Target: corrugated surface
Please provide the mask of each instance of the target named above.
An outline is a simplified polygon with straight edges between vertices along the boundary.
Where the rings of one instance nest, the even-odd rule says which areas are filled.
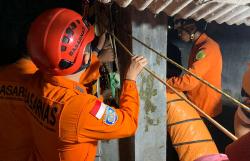
[[[177,16],[184,19],[191,18],[197,20],[197,21],[203,19],[209,22],[215,21],[220,24],[226,22],[229,26],[234,24],[238,25],[243,24],[250,26],[250,6],[249,8],[250,1],[248,0],[209,0],[151,0],[114,0],[118,5],[122,7],[126,7],[129,5],[133,5],[136,9],[141,11],[147,9],[149,9],[152,13],[157,14],[161,12],[165,12],[169,16]]]

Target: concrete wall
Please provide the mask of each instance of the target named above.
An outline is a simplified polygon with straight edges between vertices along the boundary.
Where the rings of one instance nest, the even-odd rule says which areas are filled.
[[[140,103],[139,126],[136,135],[130,139],[122,140],[122,146],[120,146],[120,159],[125,161],[155,161],[159,160],[162,161],[166,160],[166,100],[165,93],[166,89],[165,86],[145,71],[143,71],[137,80],[138,87],[140,95]],[[166,53],[167,47],[167,17],[164,15],[160,15],[156,17],[148,11],[140,12],[132,7],[130,7],[123,10],[122,20],[120,23],[122,29],[117,32],[119,36],[131,50],[135,55],[143,55],[148,59],[149,63],[147,67],[159,75],[163,79],[165,80],[166,74],[166,60],[158,56],[140,44],[133,40],[129,39],[124,30],[146,43],[151,47],[161,52]],[[120,61],[123,71],[130,58],[120,49],[121,53],[119,53]],[[128,19],[131,19],[129,27]]]
[[[166,160],[166,108],[165,86],[156,79],[154,78],[148,73],[144,71],[140,76],[138,80],[138,84],[140,89],[140,93],[141,103],[140,102],[141,109],[139,117],[139,128],[135,137],[135,161],[155,161],[159,160],[163,161]],[[132,35],[136,37],[158,51],[165,53],[167,46],[167,16],[160,16],[156,17],[148,12],[139,12],[132,9]],[[133,40],[132,44],[133,52],[137,54],[143,55],[147,57],[149,62],[148,67],[162,78],[165,80],[166,74],[166,60],[160,57],[137,42]]]

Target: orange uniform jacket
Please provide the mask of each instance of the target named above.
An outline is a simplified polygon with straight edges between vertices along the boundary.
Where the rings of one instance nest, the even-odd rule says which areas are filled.
[[[10,65],[4,66],[0,68],[0,161],[27,161],[30,156],[33,149],[32,138],[32,134],[30,130],[31,127],[27,118],[27,114],[25,109],[25,105],[23,102],[23,98],[25,94],[25,88],[23,85],[25,80],[26,74],[33,74],[36,70],[35,66],[31,60],[25,59],[23,58],[14,63]]]
[[[195,109],[194,109],[188,104],[180,97],[176,94],[167,92],[167,126],[168,132],[171,138],[172,143],[178,154],[180,161],[192,161],[202,156],[213,154],[218,154],[217,148],[209,132],[204,123]],[[184,97],[186,96],[180,92],[180,94]]]
[[[189,58],[189,71],[190,71],[200,77],[217,87],[219,89],[221,89],[221,83],[222,63],[222,59],[221,52],[219,46],[215,41],[210,38],[205,34],[202,34],[195,43],[192,49],[191,54]],[[173,77],[168,79],[167,83],[173,87],[180,91],[186,91],[188,98],[205,112],[209,115],[213,117],[217,115],[222,112],[221,101],[221,94],[220,94],[187,73],[179,77]]]
[[[139,98],[135,81],[127,80],[124,81],[120,101],[120,109],[115,109],[100,102],[96,97],[84,93],[83,86],[80,84],[60,76],[49,77],[44,75],[38,71],[38,72],[33,75],[29,82],[27,82],[28,86],[25,98],[26,107],[30,114],[29,116],[32,123],[36,148],[36,156],[39,161],[93,161],[96,153],[97,140],[102,139],[110,139],[130,136],[134,134],[138,124]]]

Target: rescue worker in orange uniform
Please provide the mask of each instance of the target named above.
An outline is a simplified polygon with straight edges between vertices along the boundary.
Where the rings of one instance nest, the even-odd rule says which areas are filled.
[[[27,114],[23,100],[25,89],[24,83],[29,75],[34,73],[37,69],[35,65],[27,55],[22,55],[20,59],[13,63],[8,65],[1,66],[0,73],[0,107],[6,107],[1,109],[0,118],[0,130],[2,133],[0,136],[0,160],[9,161],[28,161],[28,159],[32,160],[36,159],[32,156],[33,147],[32,136],[30,132],[30,124],[27,118]],[[109,51],[108,52],[104,50],[102,54],[102,57],[98,56],[96,51],[94,51],[88,56],[91,56],[91,64],[89,68],[83,73],[81,77],[82,81],[80,82],[84,85],[94,80],[98,79],[99,75],[99,68],[101,63],[107,61],[113,61],[113,56],[112,58],[113,53]],[[105,39],[105,33],[100,38],[98,45],[97,45],[100,51],[103,47]],[[5,123],[8,122],[8,124]]]
[[[172,145],[175,149],[179,157],[179,161],[192,161],[201,157],[212,155],[218,155],[218,151],[216,146],[206,126],[196,110],[187,103],[180,97],[175,93],[171,93],[168,89],[166,93],[167,99],[167,129],[172,142]],[[178,48],[170,42],[168,42],[168,49],[167,56],[171,59],[181,64],[181,54]],[[182,71],[174,65],[169,63],[167,66],[167,79],[174,76],[179,77]],[[186,97],[183,92],[179,92],[181,96]]]
[[[3,45],[3,52],[9,53],[2,58],[0,72],[0,105],[1,109],[0,116],[0,161],[34,161],[33,155],[32,153],[33,149],[32,134],[30,131],[31,127],[29,121],[27,117],[27,111],[25,110],[25,106],[23,102],[23,98],[25,93],[25,88],[24,83],[28,75],[35,73],[37,69],[34,64],[27,55],[23,54],[25,52],[22,43],[26,43],[19,39],[23,36],[23,26],[28,22],[22,23],[18,22],[19,30],[13,32],[11,27],[6,30],[2,30],[2,36],[4,37],[7,35],[9,41],[5,41]],[[106,51],[102,51],[102,56],[97,57],[97,54],[93,51],[91,64],[97,64],[97,62],[101,64],[104,61],[108,61],[112,60],[111,53],[108,53]],[[94,75],[84,75],[89,79],[84,79],[82,83],[84,84],[88,81],[94,80],[98,78],[98,69],[92,73],[96,73],[97,77],[88,77]],[[98,45],[99,50],[101,50],[105,40],[105,36],[100,38],[104,42],[99,42]],[[90,70],[97,65],[91,65],[92,68],[87,68]],[[8,48],[9,43],[12,43],[10,47]],[[21,16],[16,19],[20,20]],[[7,29],[8,26],[2,27]],[[10,24],[6,20],[5,23]],[[109,58],[107,60],[107,53]],[[17,4],[19,8],[21,6]],[[14,38],[16,35],[16,39]],[[15,3],[14,6],[15,9]]]
[[[32,158],[33,145],[32,138],[32,134],[30,131],[31,126],[27,117],[27,112],[23,100],[25,93],[25,87],[23,85],[28,75],[35,73],[37,68],[29,58],[24,57],[11,64],[7,65],[1,66],[0,71],[0,105],[1,109],[0,116],[0,161],[27,161]]]
[[[189,58],[188,66],[188,70],[193,73],[212,84],[219,89],[221,89],[221,84],[222,62],[222,57],[219,45],[212,39],[205,34],[199,31],[194,21],[190,20],[180,20],[175,26],[181,39],[186,42],[192,41],[194,44],[191,51]],[[179,91],[186,92],[187,97],[207,114],[212,117],[219,115],[222,111],[221,98],[221,94],[212,89],[189,74],[187,72],[181,76],[177,77],[173,77],[167,80],[167,83]]]
[[[247,111],[247,110],[240,107],[239,106],[235,114],[234,123],[234,127],[235,133],[238,138],[244,135],[250,131],[250,111]],[[242,99],[242,103],[249,107],[250,107],[250,66],[249,64],[248,70],[244,73],[242,83],[242,88],[241,93]]]
[[[107,139],[120,138],[134,135],[138,125],[139,97],[135,81],[138,74],[147,63],[147,60],[141,56],[133,56],[124,80],[120,100],[120,108],[118,109],[106,105],[95,97],[86,93],[83,89],[84,87],[78,83],[81,76],[89,65],[91,60],[87,60],[84,53],[89,51],[89,43],[94,39],[94,28],[77,13],[71,10],[62,8],[56,8],[45,12],[35,19],[30,28],[28,35],[27,47],[32,59],[39,69],[27,82],[27,92],[25,96],[26,109],[31,114],[29,115],[32,125],[32,129],[35,145],[35,153],[38,161],[93,161],[95,157],[96,151],[97,140],[102,139]]]

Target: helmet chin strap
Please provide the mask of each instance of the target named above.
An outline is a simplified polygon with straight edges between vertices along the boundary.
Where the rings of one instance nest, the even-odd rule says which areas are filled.
[[[90,66],[91,62],[92,53],[91,46],[92,45],[88,44],[85,49],[86,50],[89,52],[89,59],[87,63],[85,63],[85,58],[84,60],[85,55],[83,58],[83,62],[81,66],[75,73],[76,73],[88,68]]]
[[[85,63],[79,68],[80,69],[75,72],[76,73],[88,68],[90,66],[91,62],[92,51],[91,53],[90,51],[90,56],[88,61],[89,62],[85,64]],[[84,60],[83,59],[83,61],[84,61]]]

